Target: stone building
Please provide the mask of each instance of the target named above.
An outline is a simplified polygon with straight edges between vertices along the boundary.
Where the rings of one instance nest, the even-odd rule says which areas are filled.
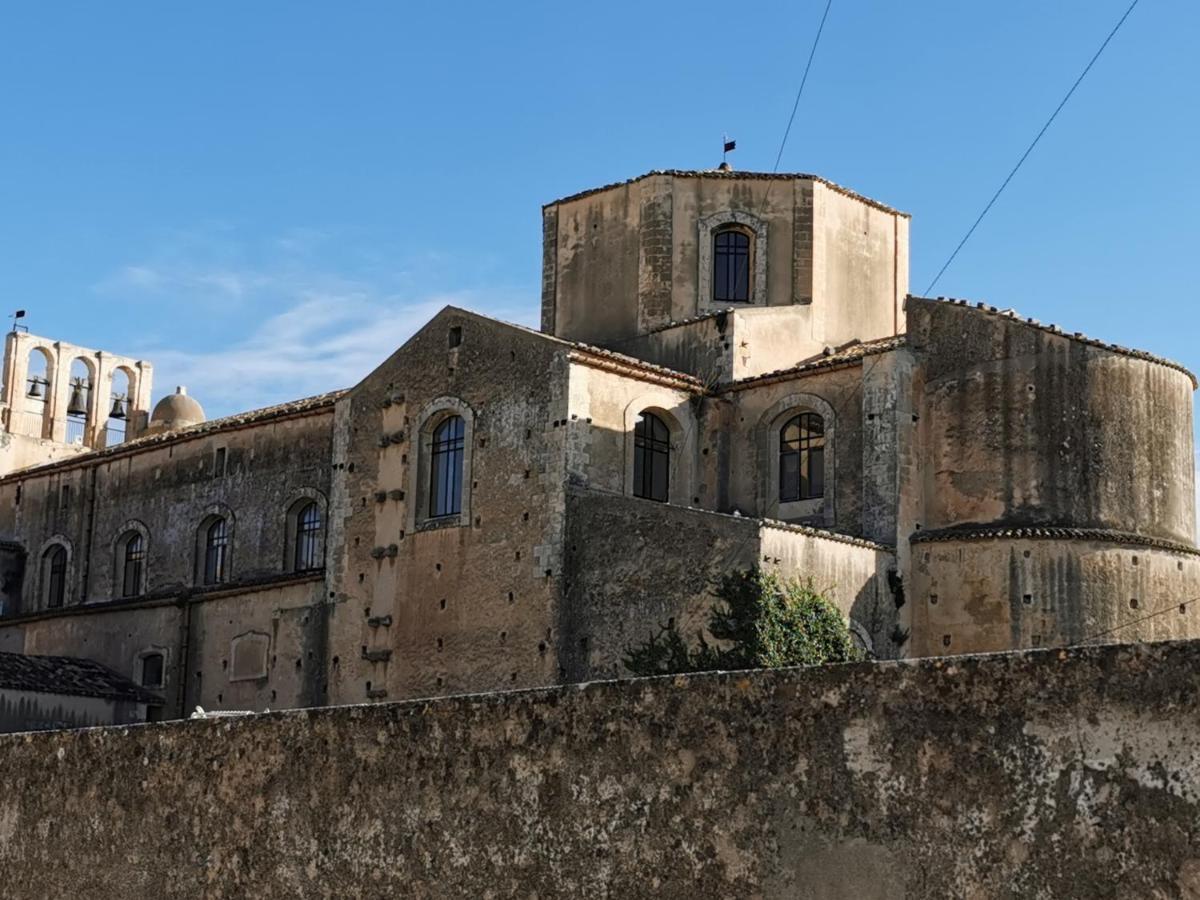
[[[720,171],[661,171],[552,202],[543,208],[543,280],[540,333],[448,306],[352,389],[208,422],[197,401],[178,391],[149,409],[150,366],[20,334],[8,337],[0,446],[0,652],[89,658],[160,694],[167,716],[192,709],[291,707],[484,691],[622,676],[622,653],[668,619],[699,629],[719,573],[756,564],[813,579],[845,613],[859,641],[880,659],[997,650],[1104,639],[1147,640],[1200,634],[1200,555],[1195,546],[1191,374],[1173,363],[989,307],[908,296],[908,215],[816,177]],[[63,382],[76,357],[91,365],[77,381]],[[120,443],[109,433],[114,411],[128,429]],[[114,403],[114,372],[130,380]]]

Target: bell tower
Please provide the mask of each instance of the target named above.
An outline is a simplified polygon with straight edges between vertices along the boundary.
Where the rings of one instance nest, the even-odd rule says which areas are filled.
[[[13,330],[6,337],[2,387],[0,391],[0,475],[89,451],[110,447],[140,435],[146,429],[152,386],[152,367],[150,363]]]

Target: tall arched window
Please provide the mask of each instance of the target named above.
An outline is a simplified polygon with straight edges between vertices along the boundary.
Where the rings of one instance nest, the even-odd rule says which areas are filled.
[[[145,541],[141,533],[133,531],[126,534],[120,543],[121,587],[121,597],[133,597],[143,593],[143,581],[146,550]]]
[[[635,496],[662,502],[666,502],[668,498],[670,459],[670,432],[665,423],[657,416],[649,412],[642,412],[635,425],[633,491]]]
[[[752,242],[751,237],[746,231],[739,228],[728,228],[716,232],[713,236],[713,273],[712,282],[714,303],[744,303],[751,301]]]
[[[225,518],[219,516],[208,525],[205,533],[204,550],[203,583],[209,585],[222,583],[226,580],[229,538],[228,525]]]
[[[779,466],[780,479],[779,498],[782,503],[819,498],[824,496],[824,422],[821,416],[815,413],[801,413],[788,421],[780,431]]]
[[[66,588],[67,550],[60,544],[56,544],[43,553],[42,568],[43,599],[45,608],[59,608],[64,605]]]
[[[449,416],[434,430],[430,453],[430,517],[435,518],[460,515],[462,502],[462,481],[465,425],[462,416]]]
[[[308,501],[296,512],[294,552],[293,563],[295,571],[300,572],[316,569],[321,566],[320,541],[322,524],[320,509],[316,501]]]

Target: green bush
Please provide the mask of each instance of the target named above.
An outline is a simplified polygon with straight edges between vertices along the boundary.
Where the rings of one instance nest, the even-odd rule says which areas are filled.
[[[649,636],[647,641],[626,651],[623,664],[635,675],[646,676],[702,671],[784,667],[851,661],[862,658],[839,611],[807,581],[786,578],[755,568],[725,575],[717,589],[718,603],[711,608],[707,631],[721,644],[710,644],[700,632],[696,648],[690,647],[672,622]]]

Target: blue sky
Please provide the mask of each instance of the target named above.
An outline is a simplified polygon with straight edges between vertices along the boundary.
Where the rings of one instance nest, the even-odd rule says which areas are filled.
[[[714,166],[723,131],[738,139],[737,168],[770,170],[824,0],[783,3],[429,4],[276,2],[12,3],[0,13],[0,236],[2,305],[28,308],[33,331],[155,361],[157,395],[186,382],[213,416],[354,383],[446,301],[529,324],[537,318],[541,202],[655,168]],[[1200,370],[1196,299],[1200,53],[1200,5],[1191,0],[1144,0],[934,293],[980,299],[1102,338],[1152,350]],[[781,169],[817,173],[913,213],[912,290],[920,293],[1125,7],[1128,0],[1007,0],[1003,2],[835,0]]]

